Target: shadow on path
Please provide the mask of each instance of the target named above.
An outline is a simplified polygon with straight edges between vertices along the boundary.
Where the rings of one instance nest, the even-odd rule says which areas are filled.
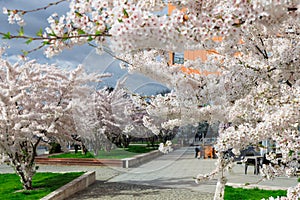
[[[97,199],[102,200],[111,199],[118,200],[116,199],[129,200],[135,199],[138,200],[151,200],[160,199],[158,200],[171,199],[181,200],[187,199],[191,200],[195,199],[204,199],[208,200],[213,198],[212,194],[208,193],[199,192],[193,191],[186,189],[177,189],[165,187],[152,186],[146,185],[140,185],[129,183],[110,182],[96,181],[95,183],[82,192],[77,193],[69,198],[68,200],[82,199],[83,200],[93,200]]]

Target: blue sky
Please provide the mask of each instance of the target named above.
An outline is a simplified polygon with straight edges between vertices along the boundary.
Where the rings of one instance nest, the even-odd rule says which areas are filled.
[[[112,78],[105,80],[105,84],[112,86],[115,84],[117,79],[126,76],[127,72],[119,68],[119,62],[115,60],[107,54],[99,55],[96,54],[93,48],[87,45],[74,47],[73,49],[64,51],[59,55],[49,59],[44,56],[42,50],[39,50],[28,55],[29,59],[35,59],[40,63],[54,63],[59,66],[68,67],[75,67],[79,64],[85,64],[85,67],[90,71],[105,72],[109,72],[113,74]],[[8,9],[16,9],[29,10],[44,6],[51,2],[55,2],[55,0],[0,0],[0,6],[1,10],[0,17],[0,32],[11,32],[11,34],[17,34],[17,30],[19,30],[19,26],[15,24],[13,25],[8,23],[7,16],[2,13],[2,7],[6,7]],[[25,34],[34,36],[40,28],[45,28],[48,24],[47,19],[54,11],[60,15],[66,13],[68,10],[68,2],[64,2],[56,6],[54,6],[44,11],[40,11],[35,13],[31,13],[25,16],[26,25],[24,28]],[[149,95],[165,89],[162,85],[148,78],[138,74],[130,75],[129,76],[126,82],[126,87],[131,90],[137,92]],[[16,56],[22,54],[22,50],[30,50],[39,45],[39,42],[33,42],[29,45],[25,44],[25,41],[21,40],[3,40],[1,37],[0,41],[0,45],[3,46],[9,45],[10,47],[6,52],[4,56],[14,63],[19,58]]]
[[[20,9],[29,10],[40,7],[46,5],[51,2],[54,2],[54,0],[42,0],[44,1],[36,0],[0,0],[1,13],[0,16],[0,32],[10,32],[13,34],[17,34],[17,30],[19,29],[19,26],[15,24],[13,25],[8,23],[6,15],[2,14],[2,7],[5,7],[9,9]],[[64,51],[61,55],[48,59],[44,56],[42,50],[31,53],[31,54],[27,56],[31,59],[36,59],[42,63],[58,63],[66,65],[76,65],[82,62],[85,57],[93,48],[86,46],[76,47],[71,50]],[[42,11],[25,15],[26,25],[24,28],[25,34],[31,35],[35,36],[35,34],[40,28],[44,28],[48,25],[47,18],[54,12],[61,14],[67,12],[68,8],[68,4],[65,2],[58,5],[59,6],[54,6],[45,11]],[[7,57],[13,59],[17,55],[22,54],[21,50],[29,50],[39,45],[39,42],[33,42],[29,45],[25,44],[25,41],[21,40],[5,40],[1,39],[0,42],[1,45],[9,44],[10,47],[7,51]]]

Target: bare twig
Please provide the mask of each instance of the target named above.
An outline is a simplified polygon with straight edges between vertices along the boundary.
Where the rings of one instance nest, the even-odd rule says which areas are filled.
[[[104,51],[114,58],[129,65],[133,66],[133,64],[115,55],[110,51],[104,48],[106,47],[104,45],[103,48],[104,46],[103,51]],[[97,48],[97,46],[90,43],[87,44],[92,47]]]
[[[41,10],[45,10],[52,6],[54,6],[60,4],[60,3],[68,1],[69,0],[58,0],[60,1],[50,3],[47,5],[43,7],[38,8],[30,10],[19,10],[21,9],[9,10],[10,11],[11,11],[15,13],[22,13],[20,14],[25,15],[27,13],[36,12]]]
[[[262,54],[265,59],[268,59],[268,56],[262,51],[264,50],[262,50],[257,46],[259,45],[255,45],[256,49]]]
[[[42,48],[46,45],[43,44],[33,49],[26,51],[27,54],[29,54]]]
[[[123,62],[127,64],[132,66],[134,64],[132,64],[125,60],[115,55],[111,52],[105,49],[103,49],[104,51],[114,58]]]

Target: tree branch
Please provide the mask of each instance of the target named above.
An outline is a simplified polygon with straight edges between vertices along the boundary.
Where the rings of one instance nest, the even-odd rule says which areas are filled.
[[[257,46],[259,45],[255,45],[256,49],[262,54],[265,59],[268,59],[268,56]]]
[[[52,6],[54,6],[60,4],[60,3],[68,1],[69,0],[58,0],[60,1],[50,3],[47,5],[43,7],[38,8],[30,10],[22,10],[16,9],[12,10],[8,9],[9,12],[20,13],[23,15],[24,15],[31,12],[36,12],[41,10],[45,10]]]
[[[263,51],[265,53],[263,54],[266,59],[268,59],[268,56],[266,50],[265,49],[265,47]],[[263,41],[261,37],[260,38],[260,42],[261,42],[263,47],[265,46]]]
[[[110,51],[104,48],[103,47],[103,51],[104,51],[114,58],[120,61],[132,66],[134,64],[132,64],[125,60],[115,55]],[[97,48],[97,46],[90,43],[88,43],[88,45],[94,48]]]
[[[8,33],[6,33],[0,32],[0,36],[1,34],[3,37],[3,39],[26,39],[34,41],[45,40],[45,41],[50,40],[48,41],[57,40],[65,40],[75,38],[83,38],[96,37],[110,37],[113,35],[104,33],[100,34],[84,34],[69,36],[64,36],[40,37],[33,37],[25,35],[11,35]]]

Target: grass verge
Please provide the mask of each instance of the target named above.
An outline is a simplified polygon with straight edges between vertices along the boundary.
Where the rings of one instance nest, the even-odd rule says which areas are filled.
[[[281,196],[285,196],[287,195],[287,191],[283,190],[264,190],[256,188],[252,189],[234,188],[230,186],[225,186],[225,189],[224,200],[233,200],[231,199],[238,200],[259,200],[264,198],[267,199],[272,196],[273,197]]]
[[[78,177],[85,173],[83,172],[72,172],[68,173],[37,173],[33,178],[32,183],[35,190],[28,191],[24,191],[21,184],[19,176],[15,174],[0,174],[0,199],[5,199],[22,200],[26,199],[27,200],[34,200],[39,199],[47,195],[57,189],[73,180]]]
[[[80,152],[75,154],[75,153],[70,152],[57,155],[49,156],[49,158],[89,158],[108,159],[118,159],[129,158],[143,153],[147,153],[154,150],[157,150],[157,147],[149,147],[142,145],[130,145],[129,148],[120,148],[114,149],[110,151],[99,151],[98,155],[96,156],[95,157],[92,153],[88,152],[85,155]]]

